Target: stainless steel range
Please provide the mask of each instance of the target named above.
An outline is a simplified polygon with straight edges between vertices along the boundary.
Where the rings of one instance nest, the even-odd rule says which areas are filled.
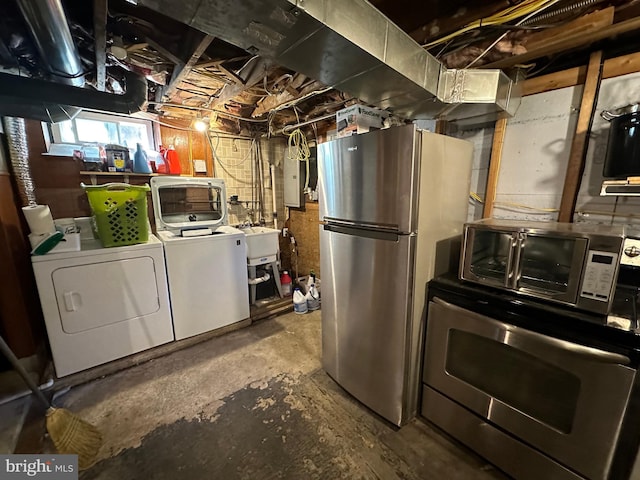
[[[453,276],[438,277],[429,283],[427,297],[428,310],[423,372],[421,414],[518,480],[563,479],[628,479],[640,444],[640,381],[637,371],[640,360],[640,339],[637,328],[637,305],[640,270],[634,263],[640,263],[640,241],[627,238],[623,247],[622,259],[609,315],[583,311],[567,306],[460,280]]]

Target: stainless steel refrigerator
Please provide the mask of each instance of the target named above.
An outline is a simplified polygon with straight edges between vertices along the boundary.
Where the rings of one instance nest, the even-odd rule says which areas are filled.
[[[339,139],[318,145],[319,192],[321,225],[320,242],[322,289],[322,332],[323,366],[327,373],[347,391],[378,414],[397,425],[401,425],[416,415],[425,285],[434,276],[436,243],[459,236],[467,216],[471,167],[472,145],[466,141],[418,130],[412,124]]]

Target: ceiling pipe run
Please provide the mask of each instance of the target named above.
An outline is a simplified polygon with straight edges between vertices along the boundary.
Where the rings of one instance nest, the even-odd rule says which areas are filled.
[[[80,87],[84,85],[83,66],[66,20],[64,11],[60,0],[18,0],[18,5],[25,19],[42,60],[46,64],[49,74],[55,81]]]
[[[139,4],[161,12],[205,33],[216,36],[255,54],[272,59],[277,63],[369,103],[408,119],[431,119],[446,113],[448,119],[493,115],[502,112],[513,114],[519,104],[518,85],[501,70],[449,70],[380,12],[365,0],[220,0],[185,0],[181,2],[170,0],[139,0]]]
[[[66,20],[61,0],[17,0],[18,4],[51,80],[47,81],[35,78],[26,78],[8,74],[0,73],[0,115],[33,119],[53,123],[72,119],[84,108],[123,114],[130,114],[140,111],[145,105],[147,98],[147,81],[143,76],[127,71],[123,72],[126,90],[125,94],[121,95],[99,92],[86,88],[81,88],[85,85],[83,65]]]

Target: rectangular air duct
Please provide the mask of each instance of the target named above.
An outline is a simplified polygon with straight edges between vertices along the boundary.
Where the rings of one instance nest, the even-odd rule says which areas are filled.
[[[505,112],[512,115],[518,107],[520,98],[512,80],[500,70],[449,70],[366,0],[231,0],[186,0],[177,4],[170,0],[139,0],[139,4],[160,11],[210,35],[214,35],[253,53],[269,58],[282,65],[380,108],[385,108],[399,116],[411,119],[426,119],[445,114],[448,119]],[[478,105],[470,108],[465,105]]]

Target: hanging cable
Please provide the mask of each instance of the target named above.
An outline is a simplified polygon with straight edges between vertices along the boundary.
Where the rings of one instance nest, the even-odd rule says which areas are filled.
[[[476,63],[482,58],[496,45],[503,39],[504,39],[509,32],[510,31],[506,31],[487,47],[484,51],[468,64],[463,68],[467,69]],[[516,23],[516,27],[517,26],[528,20],[543,11],[555,4],[561,0],[550,0],[544,5],[527,15],[524,19]]]
[[[507,8],[493,15],[472,22],[452,33],[422,45],[426,49],[446,42],[462,34],[485,26],[500,25],[509,23],[524,16],[527,16],[527,20],[553,4],[558,2],[551,0],[526,0],[516,5]]]
[[[305,162],[306,166],[305,185],[304,189],[305,193],[308,192],[310,171],[309,170],[309,164],[310,150],[304,133],[298,128],[289,133],[288,146],[288,158],[294,160]]]

